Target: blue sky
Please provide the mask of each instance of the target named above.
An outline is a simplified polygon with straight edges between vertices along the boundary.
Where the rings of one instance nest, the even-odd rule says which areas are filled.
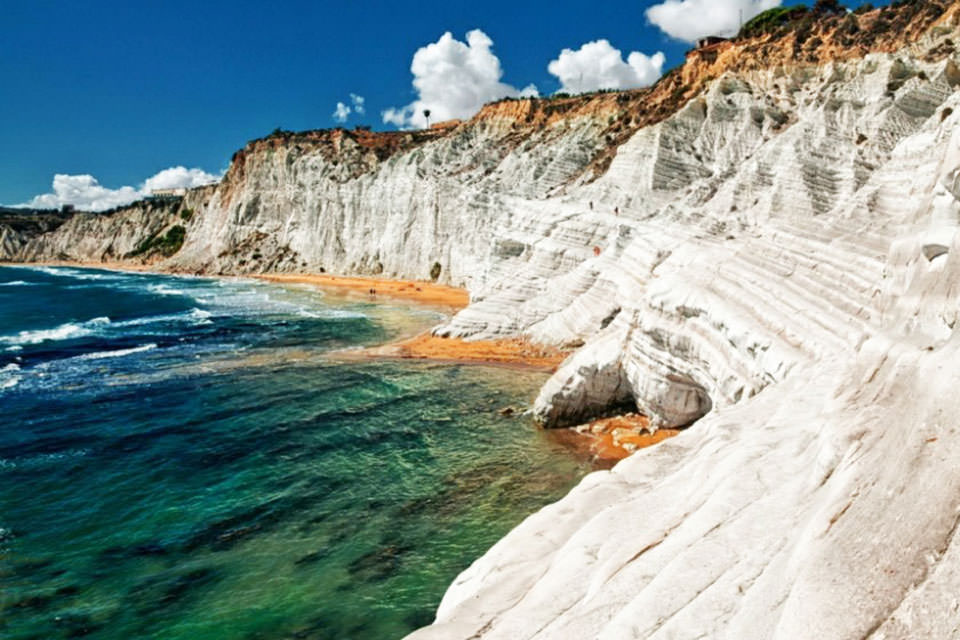
[[[219,175],[237,147],[278,127],[296,130],[337,126],[333,116],[338,101],[351,106],[350,93],[364,97],[365,115],[351,112],[344,126],[367,124],[379,129],[395,126],[384,122],[381,112],[413,103],[419,96],[412,85],[411,62],[416,51],[449,33],[463,43],[469,31],[479,29],[493,43],[483,61],[498,60],[503,72],[500,89],[518,91],[533,83],[541,94],[556,92],[562,83],[547,67],[566,48],[577,50],[586,43],[605,38],[624,55],[664,53],[663,71],[681,62],[688,43],[669,36],[649,21],[645,10],[662,2],[504,1],[446,1],[429,3],[288,1],[284,2],[206,1],[90,1],[5,0],[0,25],[0,203],[17,204],[49,191],[54,174],[90,174],[106,188],[139,187],[148,178],[169,167],[184,166]],[[667,0],[679,6],[677,15],[665,18],[675,32],[688,23],[714,20],[697,4],[759,7],[780,4],[775,0]],[[619,65],[617,82],[642,82],[656,59],[638,56],[639,66]],[[581,61],[569,57],[567,75],[590,84],[592,62],[585,53]],[[446,48],[437,46],[432,63],[467,46],[448,41]],[[396,123],[416,124],[416,110],[394,117]],[[434,94],[446,84],[434,78]]]

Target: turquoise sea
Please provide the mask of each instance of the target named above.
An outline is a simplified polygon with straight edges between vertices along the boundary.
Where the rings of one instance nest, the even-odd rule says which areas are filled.
[[[426,328],[442,319],[439,312],[408,306],[331,297],[314,290],[241,280],[190,278],[82,269],[0,267],[0,637],[10,640],[71,638],[138,639],[391,639],[430,622],[443,592],[454,577],[526,516],[566,493],[590,468],[524,418],[500,417],[499,408],[529,403],[544,374],[494,368],[402,361],[375,362],[331,357],[332,351],[382,342]]]

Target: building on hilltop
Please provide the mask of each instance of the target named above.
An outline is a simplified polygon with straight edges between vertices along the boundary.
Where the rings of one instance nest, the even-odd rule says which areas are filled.
[[[720,50],[731,45],[731,40],[727,38],[716,36],[708,36],[698,40],[696,48],[688,51],[686,55],[687,59],[698,58],[709,63],[715,61]]]
[[[716,36],[706,36],[708,37],[700,38],[697,42],[697,49],[702,49],[717,45],[730,40],[727,38]]]
[[[187,189],[183,187],[178,188],[152,189],[149,198],[154,199],[158,199],[181,198],[185,196]]]

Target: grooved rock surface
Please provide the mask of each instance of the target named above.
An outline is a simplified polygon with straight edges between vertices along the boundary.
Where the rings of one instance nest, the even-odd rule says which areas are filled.
[[[960,612],[957,525],[960,520],[960,409],[957,334],[960,206],[954,189],[960,168],[960,131],[951,61],[929,65],[903,52],[814,68],[724,77],[668,121],[642,130],[621,146],[608,171],[593,183],[569,189],[546,206],[520,205],[501,234],[532,249],[488,281],[477,301],[441,330],[458,335],[495,335],[521,328],[537,340],[586,341],[546,384],[536,404],[536,414],[548,423],[568,423],[627,398],[662,427],[684,424],[706,413],[689,431],[586,478],[570,495],[525,521],[456,579],[442,602],[435,623],[411,638],[960,638]],[[763,115],[771,108],[790,117],[783,127]],[[905,74],[910,78],[893,91],[889,84]]]
[[[581,345],[544,385],[534,412],[548,426],[578,423],[616,411],[639,410],[658,428],[695,424],[686,432],[585,479],[570,495],[527,519],[455,580],[444,598],[435,623],[412,638],[840,638],[960,637],[960,575],[956,529],[960,511],[960,402],[956,324],[960,310],[960,112],[957,11],[954,5],[938,24],[908,22],[903,32],[927,34],[904,46],[894,31],[873,54],[826,56],[837,40],[802,45],[805,63],[788,64],[798,42],[732,44],[713,61],[697,58],[650,92],[603,95],[561,103],[517,101],[491,105],[471,121],[432,132],[378,137],[341,131],[257,140],[238,154],[221,184],[196,198],[183,249],[159,267],[212,274],[302,270],[426,279],[438,262],[441,282],[468,287],[472,303],[434,333],[476,340],[519,336],[554,346]],[[78,215],[55,230],[4,250],[12,259],[105,259],[170,226],[175,211],[145,212],[135,208],[100,220]],[[738,66],[736,54],[763,53]]]

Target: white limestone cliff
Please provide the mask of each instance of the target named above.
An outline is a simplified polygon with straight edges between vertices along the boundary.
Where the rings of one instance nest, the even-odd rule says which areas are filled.
[[[402,134],[378,142],[362,134],[258,140],[238,155],[222,184],[198,201],[183,248],[160,267],[206,273],[299,270],[426,278],[437,261],[443,281],[469,287],[472,304],[434,332],[471,339],[524,335],[543,343],[580,346],[543,387],[534,414],[548,426],[575,424],[612,411],[640,410],[658,426],[694,425],[680,435],[588,477],[565,498],[530,517],[457,578],[443,599],[435,624],[412,635],[416,640],[471,638],[960,638],[960,472],[960,352],[956,329],[960,303],[960,57],[952,49],[960,34],[954,9],[927,34],[901,49],[816,63],[727,65],[669,117],[646,123],[639,117],[648,94],[601,96],[585,108],[552,114],[526,101],[500,103],[452,131]],[[14,258],[109,256],[130,250],[106,249],[104,238],[134,221],[124,212],[98,232],[73,221],[18,248]],[[178,219],[170,211],[150,222],[164,229]]]

